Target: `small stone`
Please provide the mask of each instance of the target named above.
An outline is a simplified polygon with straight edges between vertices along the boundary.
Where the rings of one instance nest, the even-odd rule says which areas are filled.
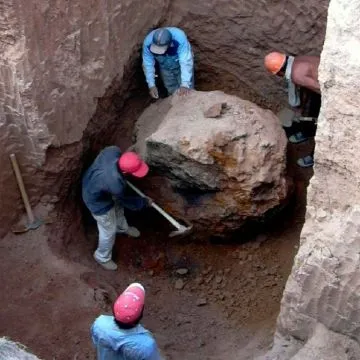
[[[218,103],[213,105],[204,112],[204,116],[207,118],[216,118],[221,116],[227,108],[227,104],[225,103]]]
[[[182,279],[178,279],[175,283],[175,289],[180,290],[182,290],[184,288],[185,284],[183,280]]]
[[[199,298],[196,302],[196,306],[203,306],[207,305],[207,300],[204,298]]]
[[[176,272],[177,274],[181,275],[185,275],[190,271],[186,268],[179,268],[181,269],[177,269]]]
[[[226,268],[225,270],[225,274],[229,274],[231,271],[231,269],[230,268]]]
[[[222,276],[216,276],[215,281],[218,285],[219,284],[222,282],[223,278]]]
[[[149,276],[154,276],[154,272],[155,271],[151,270],[148,272]]]
[[[248,261],[252,261],[253,260],[253,256],[251,254],[249,255],[248,255],[247,259]]]

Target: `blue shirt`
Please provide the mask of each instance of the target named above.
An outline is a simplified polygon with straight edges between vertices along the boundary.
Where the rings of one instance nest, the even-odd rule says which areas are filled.
[[[95,215],[102,215],[109,211],[114,205],[114,197],[120,204],[120,205],[131,210],[139,210],[146,206],[146,201],[144,198],[137,196],[125,196],[124,193],[127,185],[124,177],[118,169],[118,160],[121,156],[121,152],[119,148],[115,146],[109,146],[101,151],[91,166],[87,170],[83,176],[82,181],[82,198],[91,213]]]
[[[181,69],[181,86],[190,88],[192,86],[193,70],[193,55],[191,47],[186,35],[181,29],[174,27],[167,27],[172,36],[172,42],[164,55],[156,55],[157,56],[174,57],[174,61],[178,61]],[[143,67],[148,87],[150,88],[155,86],[155,55],[149,50],[152,43],[155,29],[146,36],[146,37],[143,43]]]
[[[113,316],[101,315],[96,319],[91,328],[91,335],[93,343],[96,347],[98,360],[159,360],[161,359],[157,345],[151,333],[140,325],[138,325],[134,328],[126,330],[120,329],[115,322]]]

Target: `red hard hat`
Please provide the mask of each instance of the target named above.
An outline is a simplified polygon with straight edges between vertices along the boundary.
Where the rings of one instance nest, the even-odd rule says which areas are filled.
[[[113,307],[113,311],[115,319],[123,323],[129,324],[133,323],[137,321],[141,315],[144,307],[145,297],[145,292],[144,288],[141,284],[137,283],[131,283],[125,290],[116,300]]]
[[[140,178],[146,176],[149,170],[148,166],[136,153],[132,152],[127,152],[123,154],[120,156],[118,163],[120,169],[123,173],[127,173]]]
[[[265,66],[268,71],[275,75],[276,74],[280,71],[284,64],[286,60],[286,55],[278,52],[272,52],[265,56],[264,63]]]

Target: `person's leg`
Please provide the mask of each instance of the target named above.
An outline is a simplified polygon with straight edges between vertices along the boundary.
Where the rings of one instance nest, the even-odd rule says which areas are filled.
[[[140,233],[138,229],[134,227],[128,225],[127,220],[124,214],[124,208],[122,207],[117,203],[115,203],[116,223],[116,232],[119,233],[124,233],[131,237],[139,237]]]
[[[111,260],[112,254],[112,249],[115,241],[116,231],[116,219],[115,206],[106,213],[107,214],[101,215],[93,215],[93,216],[97,222],[97,225],[99,233],[98,247],[94,253],[94,259],[101,265],[105,268],[109,270],[117,270],[117,265]]]
[[[177,69],[169,69],[161,68],[160,71],[160,75],[164,85],[169,95],[172,95],[179,89],[180,85],[180,78],[179,73]]]

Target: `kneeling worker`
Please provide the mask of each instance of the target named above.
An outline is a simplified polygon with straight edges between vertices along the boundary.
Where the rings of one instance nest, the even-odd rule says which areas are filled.
[[[140,237],[140,232],[134,227],[129,226],[124,215],[124,208],[132,210],[139,210],[151,205],[151,200],[136,196],[126,196],[124,193],[127,185],[124,175],[128,174],[136,177],[141,178],[147,175],[149,168],[140,158],[136,153],[128,152],[122,154],[119,148],[115,146],[109,146],[102,150],[93,163],[87,170],[83,176],[82,181],[82,197],[85,204],[97,222],[99,234],[98,247],[94,254],[94,260],[107,270],[116,270],[117,266],[112,259],[112,249],[115,242],[116,233],[122,233],[132,237]]]
[[[190,90],[194,88],[194,62],[192,49],[186,35],[181,29],[174,27],[169,27],[165,28],[161,28],[151,31],[146,37],[143,43],[143,69],[149,89],[151,97],[158,99],[159,95],[155,82],[155,61],[159,66],[160,76],[169,95],[173,94],[177,91],[179,95],[186,95]]]
[[[302,117],[313,117],[317,118],[320,108],[320,85],[318,79],[318,70],[320,59],[318,56],[290,56],[277,52],[271,52],[265,58],[265,66],[267,70],[273,74],[281,77],[285,77],[288,87],[288,97],[289,105],[294,108],[300,109]],[[308,155],[298,160],[298,165],[304,167],[309,167],[313,165],[313,156]],[[308,139],[300,132],[290,136],[289,140],[294,143],[299,143]]]
[[[142,285],[138,283],[133,283],[118,297],[113,306],[113,316],[101,315],[96,319],[91,328],[91,335],[93,343],[96,347],[98,360],[159,360],[161,359],[157,345],[151,333],[139,324],[143,316],[145,297],[145,291]]]

